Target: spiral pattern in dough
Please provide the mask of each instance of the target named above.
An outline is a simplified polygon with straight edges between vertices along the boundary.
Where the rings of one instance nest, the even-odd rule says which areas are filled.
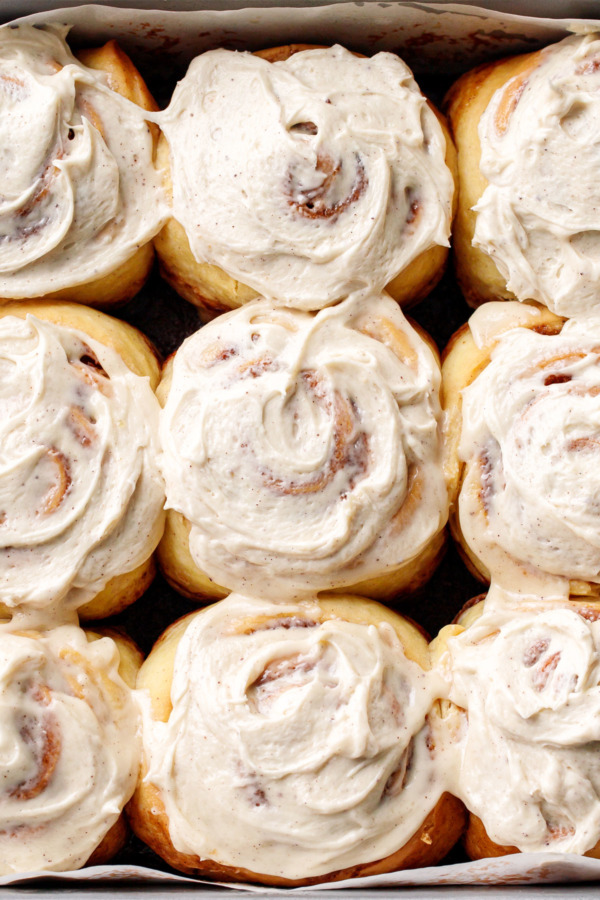
[[[164,491],[155,460],[158,405],[147,380],[131,373],[116,352],[79,332],[28,316],[25,320],[7,315],[0,319],[0,600],[8,606],[44,607],[62,600],[68,608],[78,607],[96,595],[113,576],[133,570],[150,556],[162,534]]]
[[[454,681],[450,699],[468,711],[457,794],[463,799],[469,810],[481,818],[490,837],[500,845],[515,846],[524,853],[546,850],[584,854],[600,840],[600,624],[598,607],[574,609],[556,605],[532,610],[489,609],[460,636],[449,641]]]
[[[24,26],[0,28],[0,296],[14,298],[42,296],[64,288],[98,279],[129,259],[160,228],[166,211],[154,166],[152,137],[145,119],[146,112],[107,87],[105,76],[80,64],[64,44],[65,28]]]
[[[416,557],[442,529],[447,517],[447,495],[441,467],[439,368],[429,348],[408,324],[396,304],[387,296],[359,296],[316,314],[272,306],[268,301],[254,302],[218,319],[187,340],[175,355],[172,381],[160,426],[167,504],[191,522],[190,549],[196,564],[218,583],[232,589],[274,597],[350,585],[383,574]]]
[[[600,582],[600,462],[600,323],[596,320],[569,320],[558,335],[539,334],[528,328],[515,328],[502,335],[492,353],[491,362],[463,392],[463,422],[460,454],[469,466],[460,498],[460,520],[464,535],[484,564],[496,576],[494,548],[498,546],[512,557],[553,576]]]
[[[74,626],[63,626],[48,632],[10,632],[4,625],[0,629],[0,781],[0,874],[39,870],[62,871],[83,866],[116,820],[134,789],[139,766],[138,712],[128,689],[118,674],[119,654],[114,642],[108,638],[88,643],[84,632]]]
[[[480,121],[481,171],[489,183],[475,207],[477,217],[473,244],[490,254],[518,300],[536,299],[561,315],[574,316],[597,309],[600,283],[600,191],[598,179],[600,132],[600,39],[596,33],[583,36],[572,36],[532,56],[530,65],[495,93]]]
[[[270,299],[304,309],[318,309],[367,286],[379,292],[418,255],[435,244],[447,246],[452,212],[453,177],[445,162],[446,141],[440,125],[401,59],[385,52],[364,60],[339,47],[298,52],[285,61],[272,63],[251,54],[217,50],[199,55],[176,89],[168,110],[161,115],[161,124],[170,146],[174,216],[184,227],[197,261],[213,263]]]
[[[165,723],[144,717],[144,751],[149,770],[144,781],[156,785],[167,813],[172,844],[181,852],[256,872],[300,880],[392,855],[414,834],[443,791],[441,770],[427,721],[438,685],[419,664],[408,659],[393,627],[386,623],[365,625],[324,614],[315,601],[299,605],[273,604],[233,595],[193,617],[177,647],[171,692],[172,709]]]

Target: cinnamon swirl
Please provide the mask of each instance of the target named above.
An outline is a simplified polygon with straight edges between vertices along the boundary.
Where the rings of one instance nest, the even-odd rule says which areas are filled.
[[[427,641],[415,626],[377,604],[355,597],[297,603],[270,603],[233,594],[216,605],[180,620],[163,635],[139,673],[138,687],[150,695],[144,710],[144,772],[128,810],[135,831],[172,865],[185,872],[227,880],[249,880],[278,885],[308,884],[429,864],[444,855],[460,835],[464,822],[462,805],[444,790],[443,761],[448,732],[436,710],[437,679],[429,673]]]
[[[140,659],[131,642],[121,636],[116,640],[96,634],[87,635],[76,626],[62,626],[47,632],[13,630],[6,624],[0,625],[0,717],[2,736],[0,751],[0,874],[40,870],[63,871],[80,867],[90,860],[99,864],[108,860],[122,845],[127,832],[122,810],[135,787],[140,761],[138,713],[131,693]]]
[[[138,72],[113,42],[83,55],[86,66],[73,57],[64,40],[67,29],[55,26],[38,27],[22,25],[0,27],[0,298],[11,299],[46,297],[103,305],[127,300],[140,288],[148,274],[153,256],[151,240],[165,218],[166,204],[153,160],[154,134],[145,120],[146,111],[156,108]]]
[[[479,309],[452,343],[443,367],[444,398],[449,424],[451,498],[459,502],[451,516],[452,529],[476,570],[508,589],[558,596],[598,594],[600,579],[600,521],[597,501],[599,469],[596,454],[600,441],[600,323],[595,319],[565,321],[546,310],[528,305],[488,303]]]
[[[489,598],[470,610],[461,625],[445,627],[437,640],[445,650],[446,664],[452,671],[451,700],[467,711],[468,725],[463,731],[458,776],[453,789],[464,801],[470,813],[464,844],[471,859],[522,852],[564,852],[600,857],[600,664],[600,602],[580,599],[557,603],[531,602],[516,611]]]
[[[454,150],[441,116],[429,107],[404,63],[391,53],[380,53],[371,59],[359,57],[340,47],[305,49],[297,45],[256,55],[219,50],[204,53],[193,62],[160,121],[165,137],[158,151],[168,189],[173,193],[173,217],[155,241],[165,276],[184,297],[202,308],[207,317],[244,303],[260,294],[280,304],[315,310],[338,301],[357,289],[387,290],[402,303],[422,298],[439,279],[446,259],[454,192]]]
[[[85,618],[112,614],[141,594],[154,575],[152,554],[163,530],[164,489],[156,464],[156,434],[159,408],[149,382],[158,380],[158,363],[145,338],[132,327],[78,304],[22,302],[0,306],[0,602],[9,610],[64,618],[67,610],[78,609]]]
[[[186,340],[166,369],[158,394],[164,404],[160,423],[161,465],[165,478],[170,521],[158,556],[166,576],[178,589],[194,597],[219,597],[228,589],[275,598],[350,586],[371,596],[389,597],[417,586],[429,578],[443,545],[448,500],[442,469],[438,363],[426,341],[415,332],[389,296],[356,296],[316,314],[255,301],[214,321]]]
[[[540,301],[556,313],[565,316],[582,315],[597,309],[600,286],[600,196],[598,184],[600,121],[600,40],[597,33],[570,37],[539,52],[495,62],[465,74],[451,90],[448,99],[448,113],[458,149],[460,194],[453,244],[459,281],[471,305],[498,298]]]

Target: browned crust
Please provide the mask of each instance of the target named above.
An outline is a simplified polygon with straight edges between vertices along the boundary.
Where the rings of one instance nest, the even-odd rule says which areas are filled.
[[[280,62],[285,61],[297,53],[317,49],[327,49],[327,45],[303,43],[294,43],[290,44],[271,47],[260,50],[254,52],[254,55],[264,59],[269,62]],[[356,56],[364,58],[364,54],[355,53]]]
[[[464,74],[448,91],[443,104],[458,153],[458,205],[453,234],[454,261],[457,280],[469,305],[475,307],[488,300],[515,299],[513,294],[506,288],[506,281],[491,258],[482,251],[472,246],[476,217],[472,209],[482,195],[488,183],[480,171],[481,148],[478,132],[478,124],[494,93],[512,78],[523,74],[537,66],[541,58],[541,50],[536,52],[508,58],[480,66]]]
[[[460,610],[453,619],[451,624],[463,625],[465,615],[476,606],[484,601],[487,595],[486,593],[481,593],[466,601]]]
[[[170,865],[181,872],[202,878],[207,878],[228,882],[253,882],[271,886],[290,887],[307,886],[433,865],[440,861],[458,841],[465,827],[466,817],[463,803],[449,793],[444,793],[436,805],[424,819],[421,825],[405,845],[393,854],[377,861],[360,864],[315,877],[300,879],[289,879],[279,876],[253,872],[244,868],[228,866],[177,851],[170,840],[168,820],[160,793],[153,784],[141,782],[127,810],[131,826],[134,832]],[[149,820],[142,811],[147,808],[153,808],[153,821]]]
[[[153,554],[148,559],[131,571],[113,577],[102,591],[97,594],[92,600],[78,608],[78,615],[81,621],[85,622],[104,618],[118,614],[141,597],[151,585],[156,575],[156,564]]]
[[[170,838],[168,818],[160,791],[150,782],[146,781],[142,772],[135,794],[126,810],[134,832],[173,867],[188,874],[226,881],[247,881],[276,886],[287,887],[316,884],[435,864],[446,855],[462,834],[467,819],[463,804],[449,793],[444,793],[406,844],[384,859],[359,864],[316,877],[301,879],[290,879],[280,876],[254,872],[243,868],[223,865],[215,861],[177,851]],[[426,640],[418,626],[379,604],[357,597],[346,596],[334,599],[320,599],[321,613],[314,616],[317,621],[338,618],[366,625],[384,621],[394,628],[408,657],[428,669],[429,655]],[[177,645],[194,617],[203,614],[202,610],[175,622],[158,640],[140,672],[137,688],[149,690],[154,718],[166,722],[171,711],[170,688]]]
[[[97,866],[107,864],[125,846],[129,833],[128,823],[125,814],[122,813],[108,831],[100,843],[93,852],[85,864],[87,866]]]
[[[481,819],[473,813],[469,813],[467,829],[463,838],[464,849],[471,860],[487,858],[493,858],[520,853],[517,847],[497,844],[489,836]],[[600,855],[600,840],[592,848],[585,852],[584,856],[599,859]],[[551,849],[550,845],[547,849]]]
[[[108,76],[108,84],[111,89],[148,111],[157,112],[159,108],[140,73],[126,53],[119,46],[116,41],[111,40],[101,47],[82,50],[75,55],[82,64],[89,68],[105,72]],[[158,132],[157,126],[152,126],[154,130]]]

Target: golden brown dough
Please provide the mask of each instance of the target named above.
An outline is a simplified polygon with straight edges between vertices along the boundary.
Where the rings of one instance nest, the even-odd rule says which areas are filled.
[[[525,77],[539,62],[539,51],[479,66],[459,78],[447,94],[443,105],[446,112],[457,151],[458,189],[458,204],[453,230],[453,245],[456,276],[467,301],[473,308],[488,300],[516,299],[506,287],[506,281],[490,256],[472,245],[476,216],[472,208],[481,197],[488,183],[480,170],[481,149],[478,133],[479,120],[495,92],[514,77]],[[507,96],[506,116],[510,115],[510,98]]]

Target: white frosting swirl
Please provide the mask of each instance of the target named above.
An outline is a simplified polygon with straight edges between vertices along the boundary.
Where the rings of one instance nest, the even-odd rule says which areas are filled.
[[[131,373],[116,352],[81,333],[28,316],[26,320],[8,316],[0,318],[0,600],[9,606],[44,607],[63,599],[67,606],[76,607],[90,600],[113,576],[133,570],[150,556],[162,534],[164,492],[156,464],[155,434],[158,426],[158,404],[147,380]]]
[[[514,558],[555,576],[599,582],[600,578],[600,468],[598,454],[600,447],[600,323],[597,319],[569,320],[558,335],[538,334],[527,328],[515,328],[500,336],[488,365],[463,392],[461,456],[470,466],[460,497],[460,521],[465,537],[492,574],[497,575],[494,547],[500,547]]]
[[[474,244],[490,254],[517,299],[537,299],[554,311],[567,316],[580,315],[597,308],[600,285],[600,187],[598,179],[600,127],[600,37],[595,34],[569,37],[533,58],[532,69],[514,77],[495,93],[478,126],[481,145],[481,171],[489,183],[475,208],[477,212]]]
[[[64,42],[65,28],[21,26],[0,27],[0,296],[12,298],[33,297],[100,278],[127,260],[159,230],[167,211],[153,164],[153,142],[145,117],[147,113],[107,87],[105,74],[84,67],[72,55]]]
[[[0,874],[38,870],[62,871],[83,866],[118,817],[134,789],[138,773],[141,749],[138,734],[138,714],[131,693],[118,674],[119,654],[114,642],[108,638],[88,643],[84,632],[73,626],[63,626],[46,633],[10,632],[5,626],[0,629],[0,797]]]
[[[168,815],[170,835],[176,849],[225,864],[289,878],[305,878],[385,857],[400,848],[413,834],[442,794],[441,768],[428,749],[426,719],[436,695],[437,680],[407,658],[391,625],[358,625],[336,618],[325,620],[317,604],[281,605],[233,595],[192,619],[177,649],[171,695],[173,708],[166,723],[144,720],[144,750],[149,767],[147,779],[158,787]]]
[[[385,573],[414,558],[442,528],[447,516],[447,495],[441,467],[439,369],[430,350],[407,323],[397,305],[388,296],[356,297],[316,314],[254,302],[214,321],[187,340],[175,355],[170,393],[161,418],[162,467],[167,487],[167,505],[181,512],[191,523],[190,550],[198,566],[224,587],[273,597],[352,584]]]
[[[488,610],[460,636],[449,640],[454,682],[450,698],[468,711],[468,727],[464,737],[462,761],[456,791],[470,810],[480,817],[491,839],[502,845],[515,846],[524,853],[545,850],[583,854],[600,840],[600,622],[595,615],[589,622],[574,610],[555,604],[552,608],[529,610]]]
[[[215,264],[271,299],[305,309],[318,309],[367,286],[378,292],[419,254],[435,244],[448,246],[454,180],[445,163],[445,138],[434,113],[428,107],[404,62],[392,54],[382,53],[364,60],[338,46],[296,53],[286,61],[271,63],[251,54],[217,50],[200,55],[191,65],[160,122],[170,145],[174,217],[184,226],[196,260]]]

